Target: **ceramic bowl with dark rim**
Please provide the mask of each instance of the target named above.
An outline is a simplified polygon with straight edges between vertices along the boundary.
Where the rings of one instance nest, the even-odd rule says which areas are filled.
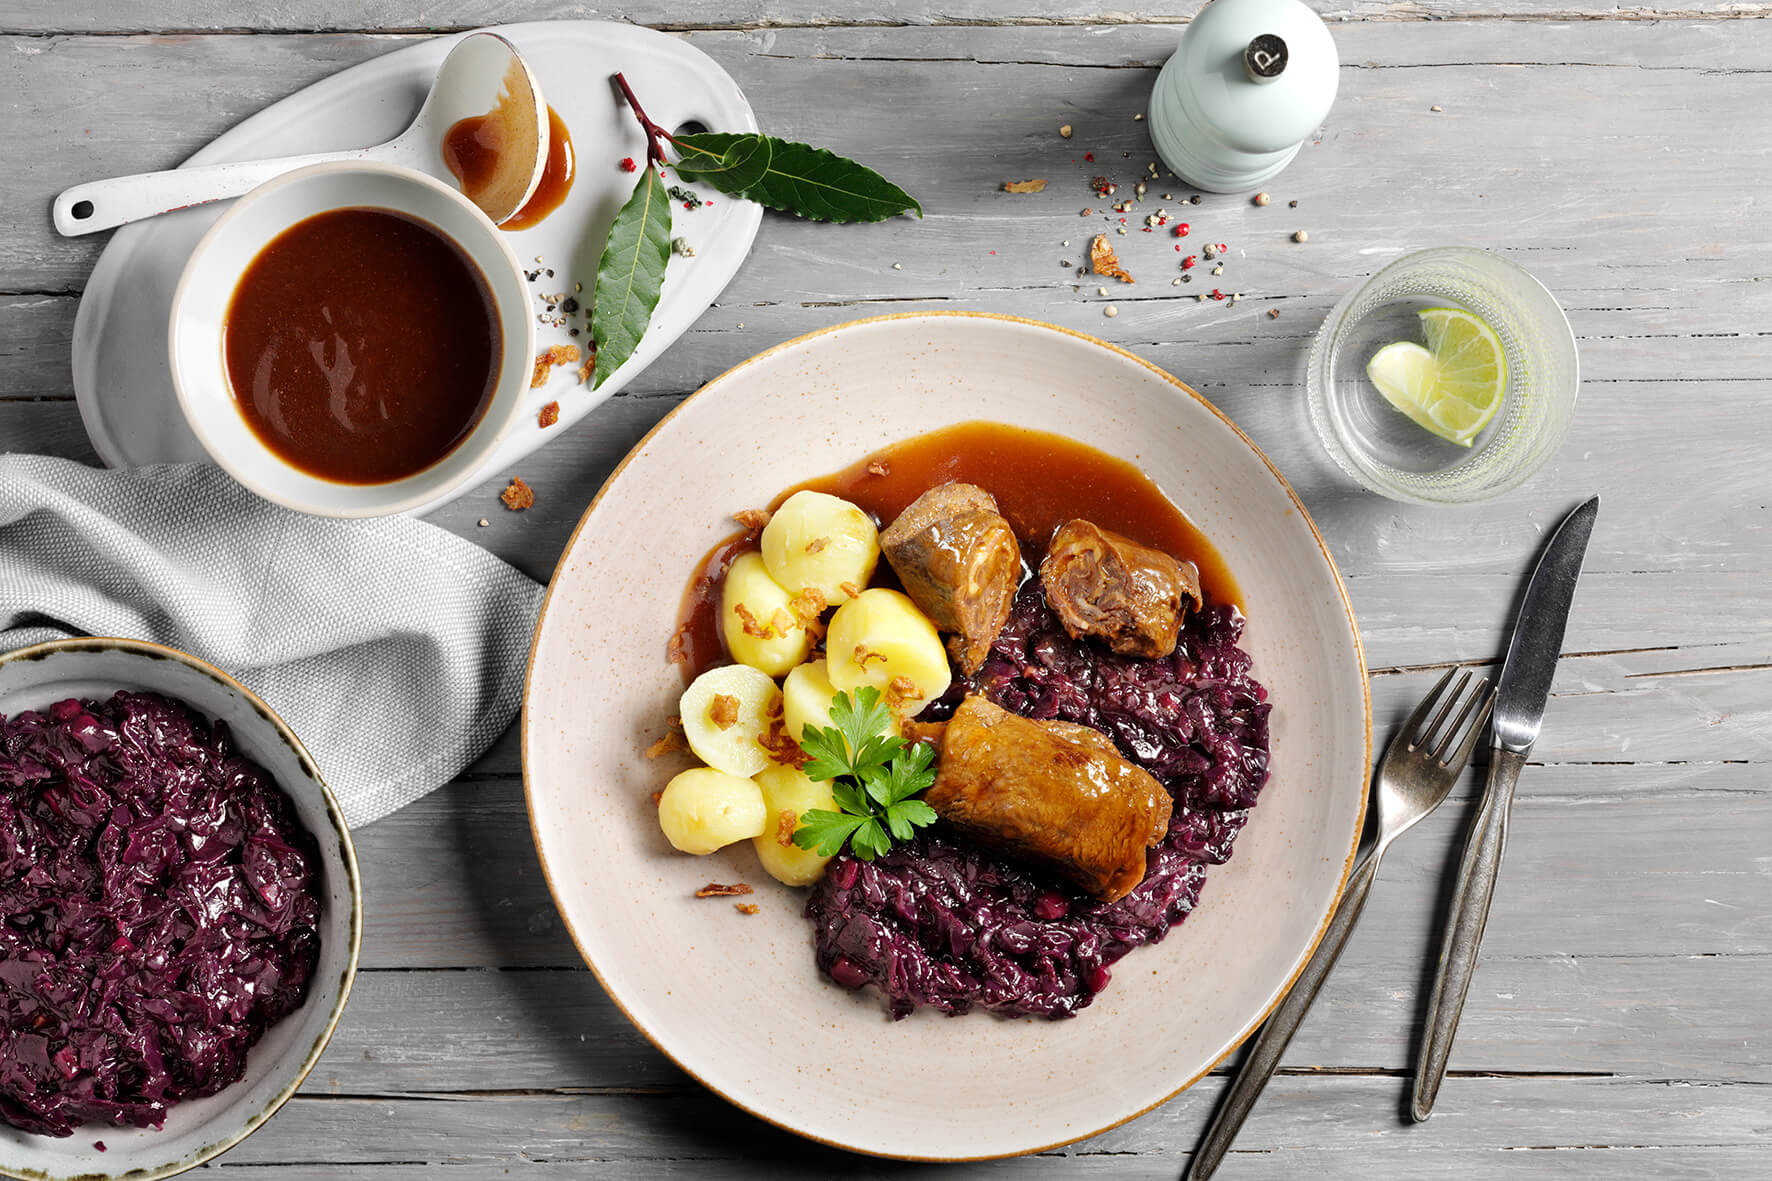
[[[1234,424],[1180,380],[1120,348],[1066,329],[1016,318],[964,313],[885,317],[845,324],[773,347],[714,380],[664,418],[608,480],[561,557],[535,637],[521,726],[527,801],[544,872],[573,939],[606,990],[637,1027],[691,1074],[747,1111],[816,1140],[883,1156],[952,1160],[1035,1152],[1106,1130],[1166,1100],[1208,1071],[1258,1026],[1308,959],[1339,897],[1362,826],[1369,777],[1369,701],[1358,632],[1331,556],[1290,486]],[[1115,965],[1113,983],[1072,1020],[1004,1019],[983,1011],[952,1019],[925,1009],[894,1023],[876,991],[849,992],[816,969],[804,895],[763,874],[748,840],[701,858],[675,852],[661,834],[652,797],[677,767],[645,754],[677,709],[684,681],[665,656],[686,588],[712,545],[735,530],[730,513],[767,504],[784,489],[848,467],[886,445],[974,419],[1059,433],[1138,466],[1214,545],[1240,588],[1255,676],[1271,691],[1271,777],[1228,863],[1211,868],[1196,909],[1162,943],[1137,949]],[[706,882],[753,883],[755,915],[694,894]]]
[[[196,658],[156,644],[117,638],[81,638],[48,643],[0,654],[0,716],[44,707],[70,697],[102,700],[119,690],[153,692],[182,702],[207,719],[227,724],[238,751],[267,770],[294,806],[297,818],[315,838],[319,850],[320,956],[303,1005],[268,1029],[249,1052],[244,1077],[215,1095],[176,1103],[159,1131],[87,1123],[66,1139],[30,1134],[0,1122],[0,1176],[41,1181],[145,1181],[172,1176],[227,1151],[271,1117],[297,1089],[324,1051],[350,994],[358,957],[362,920],[361,888],[352,841],[339,807],[296,735],[262,700],[226,673]]]

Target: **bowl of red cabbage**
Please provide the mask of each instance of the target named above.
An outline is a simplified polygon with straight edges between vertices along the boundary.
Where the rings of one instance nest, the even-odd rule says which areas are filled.
[[[361,891],[352,843],[337,803],[294,733],[261,699],[221,670],[172,649],[128,639],[80,638],[0,653],[0,1176],[38,1179],[167,1177],[224,1153],[273,1115],[301,1084],[324,1050],[350,992],[361,938]]]

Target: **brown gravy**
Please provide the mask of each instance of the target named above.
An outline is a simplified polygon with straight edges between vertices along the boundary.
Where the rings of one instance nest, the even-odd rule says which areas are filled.
[[[398,480],[427,468],[449,454],[483,417],[495,390],[504,344],[489,285],[474,263],[448,237],[419,220],[382,208],[347,208],[314,215],[278,235],[249,265],[230,299],[223,337],[225,366],[235,401],[252,431],[279,457],[311,475],[341,483],[372,484]]]
[[[1209,601],[1241,604],[1242,593],[1214,546],[1140,469],[1130,463],[1058,435],[990,422],[969,422],[938,430],[887,446],[839,472],[810,480],[781,492],[769,506],[772,511],[796,490],[809,489],[847,498],[871,514],[882,528],[929,487],[954,479],[975,484],[991,492],[1022,545],[1024,562],[1035,568],[1056,530],[1078,516],[1197,565]],[[685,680],[728,660],[719,623],[719,602],[724,572],[739,555],[758,546],[754,535],[742,533],[723,539],[703,560],[686,590],[678,621]],[[873,584],[895,585],[889,565],[882,560]],[[868,471],[870,465],[886,467],[883,476]]]

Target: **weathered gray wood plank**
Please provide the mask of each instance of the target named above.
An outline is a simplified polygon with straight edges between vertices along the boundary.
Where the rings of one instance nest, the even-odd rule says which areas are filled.
[[[219,0],[163,0],[143,12],[143,6],[64,6],[13,0],[0,8],[0,30],[41,33],[84,32],[384,29],[446,31],[537,19],[603,19],[670,29],[708,29],[842,26],[846,24],[951,26],[991,23],[1081,25],[1155,21],[1180,24],[1197,12],[1199,3],[1133,11],[1097,0],[1086,5],[1061,0],[877,0],[863,8],[802,0],[726,0],[718,6],[685,6],[658,0],[639,0],[619,6],[522,0],[451,0],[416,11],[389,0],[354,5],[338,0],[286,0],[244,8]],[[1700,0],[1670,6],[1606,4],[1601,0],[1490,0],[1486,3],[1459,4],[1446,0],[1363,0],[1354,3],[1332,2],[1316,7],[1330,22],[1379,21],[1468,20],[1494,18],[1643,20],[1700,16],[1741,20],[1767,14],[1766,4]]]
[[[590,1171],[559,1175],[686,1176],[747,1160],[763,1175],[787,1177],[1010,1176],[1176,1176],[1187,1160],[1225,1083],[1215,1076],[1141,1119],[1054,1153],[1015,1161],[950,1168],[875,1162],[804,1144],[699,1091],[658,1095],[587,1094],[429,1100],[420,1098],[294,1099],[272,1124],[228,1155],[226,1165],[372,1162],[380,1160],[519,1169],[575,1165]],[[1400,1177],[1487,1176],[1514,1167],[1554,1176],[1660,1176],[1663,1161],[1690,1169],[1763,1159],[1765,1124],[1772,1099],[1759,1087],[1707,1087],[1601,1079],[1449,1078],[1433,1121],[1412,1127],[1398,1120],[1407,1082],[1400,1078],[1282,1076],[1276,1079],[1240,1136],[1233,1162],[1239,1176],[1281,1177],[1311,1172],[1369,1176],[1382,1160]],[[1598,1158],[1572,1172],[1541,1173],[1519,1149],[1525,1145],[1553,1156]],[[618,1163],[621,1171],[597,1174],[596,1167]]]
[[[1196,380],[1204,393],[1243,427],[1293,483],[1311,512],[1364,613],[1367,576],[1441,575],[1453,614],[1431,619],[1409,614],[1424,641],[1457,631],[1460,642],[1450,655],[1473,659],[1496,647],[1514,585],[1560,510],[1597,491],[1606,497],[1606,511],[1587,560],[1589,576],[1685,573],[1745,578],[1772,568],[1772,535],[1764,505],[1765,470],[1757,437],[1739,426],[1754,419],[1772,381],[1589,383],[1566,446],[1538,476],[1492,509],[1441,509],[1387,503],[1356,488],[1330,464],[1306,421],[1299,385],[1248,385],[1291,363],[1298,344],[1275,341],[1247,348],[1243,357],[1203,359],[1193,342],[1136,345],[1141,355],[1183,376],[1210,371],[1214,380]],[[536,507],[521,515],[506,513],[496,500],[504,475],[431,515],[434,522],[467,535],[544,581],[582,512],[618,460],[675,402],[675,395],[618,397],[518,466],[538,495]],[[1763,640],[1772,630],[1753,596],[1739,596],[1720,618],[1698,612],[1656,616],[1657,643],[1681,643],[1682,634],[1703,628],[1714,642]],[[69,402],[0,402],[5,415],[0,444],[41,449],[39,441],[77,437],[76,410]],[[1622,647],[1616,636],[1585,636],[1586,613],[1576,613],[1570,642],[1575,651]],[[1435,658],[1426,647],[1389,653],[1380,644],[1368,655],[1375,667]],[[1608,613],[1594,617],[1596,627],[1618,631],[1639,625],[1631,614]],[[1643,424],[1675,415],[1681,429],[1646,439]],[[1412,585],[1404,582],[1393,602],[1407,610]],[[1732,594],[1725,581],[1706,594],[1720,603]],[[756,349],[778,338],[750,338],[739,348]],[[1631,587],[1620,582],[1614,601],[1628,600]],[[1669,480],[1666,473],[1685,470],[1695,477]]]
[[[1729,112],[1762,106],[1772,79],[1756,69],[1772,33],[1764,22],[1691,22],[1668,29],[1608,22],[1561,24],[1494,22],[1460,28],[1458,65],[1414,65],[1424,33],[1406,24],[1349,25],[1341,100],[1323,135],[1277,183],[1328,236],[1308,252],[1281,252],[1272,275],[1246,270],[1249,283],[1295,291],[1357,271],[1361,250],[1456,236],[1481,244],[1542,248],[1546,282],[1561,292],[1570,269],[1591,280],[1595,253],[1632,265],[1715,255],[1703,276],[1745,275],[1767,247],[1752,234],[1751,169],[1772,150],[1752,138],[1727,135]],[[1130,151],[1139,167],[1151,154],[1144,126],[1133,122],[1175,31],[1138,25],[1101,31],[1054,28],[859,30],[812,29],[688,35],[732,71],[772,131],[831,139],[824,117],[835,103],[844,113],[840,140],[923,195],[933,220],[832,233],[799,225],[788,239],[824,263],[802,278],[831,299],[910,294],[923,297],[1049,281],[1053,261],[1017,248],[986,256],[982,239],[1001,236],[1007,211],[1028,231],[1043,224],[1042,209],[1075,213],[1066,183],[1031,201],[1011,202],[997,186],[1032,167],[1047,175],[1072,159],[1080,181]],[[2,43],[0,83],[23,97],[18,117],[0,128],[0,150],[23,165],[0,180],[0,191],[17,209],[44,208],[54,191],[81,178],[170,166],[244,116],[318,78],[408,40],[330,33],[318,36],[228,36],[15,38]],[[97,243],[55,243],[46,219],[25,226],[0,260],[34,290],[72,287],[88,271]],[[1547,129],[1580,126],[1609,149],[1582,162],[1582,186],[1553,217],[1545,194],[1564,191],[1569,161]],[[1706,177],[1674,203],[1638,181],[1646,173]],[[143,101],[119,111],[96,99],[109,88],[128,88]],[[1469,153],[1445,151],[1447,140],[1474,136],[1488,146]],[[902,251],[906,273],[879,276],[887,252]],[[1632,104],[1607,103],[1602,96],[1628,81]],[[913,263],[939,258],[947,268],[946,283]],[[1064,146],[1052,134],[1068,121],[1079,137]],[[1228,220],[1249,213],[1236,199],[1223,200]],[[1664,65],[1657,46],[1671,38],[1675,62]],[[1053,66],[1021,64],[1046,49]],[[1094,169],[1079,159],[1089,146],[1098,154]],[[1582,63],[1622,58],[1621,68]],[[1347,199],[1362,190],[1383,200]]]
[[[1763,764],[1639,764],[1632,766],[1535,765],[1522,781],[1505,887],[1497,895],[1488,952],[1517,958],[1550,951],[1579,957],[1675,955],[1772,954],[1772,884],[1761,867],[1765,831],[1772,822],[1772,787]],[[582,962],[563,932],[531,847],[520,784],[501,780],[455,784],[358,833],[369,901],[363,963],[367,968],[575,968]],[[1374,949],[1426,943],[1439,910],[1439,891],[1478,781],[1468,775],[1450,802],[1394,848],[1361,924]],[[1630,898],[1635,922],[1594,922]]]
[[[1772,676],[1772,665],[1765,662],[1698,673],[1679,673],[1680,649],[1593,656],[1572,655],[1561,662],[1554,682],[1552,706],[1532,758],[1540,762],[1598,764],[1755,762],[1763,766],[1768,752],[1768,712],[1772,710],[1766,687]],[[1429,675],[1375,677],[1372,686],[1375,741],[1381,743],[1433,683]],[[473,768],[487,774],[514,775],[520,770],[514,732],[501,738]]]
[[[1551,1074],[1578,1073],[1772,1084],[1772,1069],[1763,1046],[1764,1010],[1745,1001],[1761,994],[1772,956],[1573,956],[1540,945],[1526,958],[1505,955],[1499,931],[1474,978],[1450,1064],[1458,1071]],[[332,1045],[305,1086],[319,1092],[476,1091],[653,1086],[677,1076],[673,1066],[628,1025],[587,970],[509,969],[499,970],[363,972]],[[1411,1069],[1431,941],[1420,936],[1383,948],[1384,932],[1362,927],[1283,1061],[1289,1067],[1399,1072]],[[856,997],[856,1022],[887,1021],[876,996]]]
[[[1174,1181],[1186,1164],[1187,1141],[1165,1153],[1149,1155],[1091,1152],[1079,1146],[1072,1155],[1053,1154],[972,1165],[914,1166],[844,1157],[832,1160],[820,1155],[814,1161],[772,1160],[766,1164],[681,1162],[673,1158],[604,1160],[535,1160],[518,1148],[498,1164],[501,1176],[543,1178],[616,1178],[635,1181],[685,1177],[761,1175],[784,1178],[839,1176],[856,1181],[919,1176],[955,1181],[1008,1178],[1114,1179],[1118,1181]],[[1754,1176],[1764,1165],[1767,1151],[1759,1145],[1672,1147],[1589,1146],[1527,1154],[1509,1149],[1411,1148],[1397,1166],[1411,1178],[1463,1180],[1529,1167],[1533,1177],[1553,1177],[1565,1181],[1616,1181],[1621,1177],[1652,1177],[1662,1181],[1725,1181]],[[1370,1178],[1378,1167],[1364,1147],[1339,1150],[1246,1150],[1234,1147],[1227,1168],[1244,1181],[1293,1178],[1299,1175]],[[236,1163],[230,1155],[217,1164],[231,1176],[275,1178],[279,1181],[338,1181],[365,1176],[363,1164]],[[415,1181],[476,1174],[476,1164],[451,1171],[451,1164],[376,1163],[370,1175],[378,1181]]]

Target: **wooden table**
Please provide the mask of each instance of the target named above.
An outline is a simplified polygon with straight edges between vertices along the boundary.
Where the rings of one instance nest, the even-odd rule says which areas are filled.
[[[1222,1173],[1224,1177],[1748,1177],[1772,1175],[1772,518],[1768,518],[1772,337],[1772,21],[1772,5],[1701,0],[1670,18],[1592,0],[1361,3],[1329,14],[1343,60],[1338,105],[1261,207],[1216,196],[1188,210],[1195,237],[1231,245],[1224,276],[1174,288],[1168,247],[1135,234],[1120,242],[1140,283],[1105,300],[1060,263],[1082,253],[1092,173],[1130,183],[1152,155],[1138,112],[1194,3],[1122,11],[1086,0],[713,0],[601,6],[472,0],[9,2],[0,19],[0,446],[95,460],[70,394],[69,337],[78,298],[103,241],[56,239],[47,218],[50,196],[77,180],[171,166],[243,117],[317,79],[431,33],[543,17],[614,17],[675,31],[719,60],[747,91],[766,129],[863,156],[922,198],[929,217],[842,230],[769,217],[738,279],[675,348],[623,393],[520,467],[539,499],[528,513],[504,513],[490,483],[432,517],[545,580],[578,515],[621,455],[684,394],[745,356],[796,334],[874,312],[964,308],[1019,313],[1108,337],[1191,381],[1253,436],[1297,488],[1334,550],[1362,624],[1380,739],[1447,662],[1494,663],[1504,648],[1513,597],[1546,530],[1582,496],[1605,495],[1542,739],[1521,782],[1509,857],[1437,1115],[1420,1127],[1401,1118],[1439,917],[1475,780],[1391,853],[1360,930]],[[692,1083],[630,1026],[600,991],[563,932],[529,842],[516,744],[509,734],[462,780],[359,833],[368,920],[357,990],[341,1029],[301,1095],[219,1167],[266,1179],[889,1175],[925,1171],[820,1149],[750,1119]],[[1357,490],[1328,463],[1305,420],[1301,369],[1311,334],[1337,296],[1403,250],[1451,241],[1498,249],[1534,271],[1564,302],[1581,342],[1585,387],[1570,438],[1548,467],[1515,494],[1467,510],[1405,507]],[[1030,1159],[953,1168],[946,1177],[1169,1178],[1180,1173],[1224,1084],[1229,1065],[1159,1110],[1097,1138]],[[1011,198],[1001,182],[1050,177],[1046,194]],[[1192,298],[1213,285],[1245,296],[1235,305]]]

